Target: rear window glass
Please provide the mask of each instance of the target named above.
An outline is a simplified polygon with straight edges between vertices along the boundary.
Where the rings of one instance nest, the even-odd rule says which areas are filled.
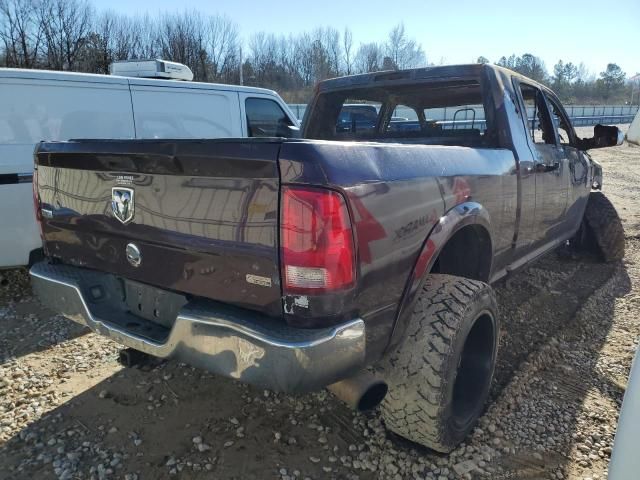
[[[330,140],[395,141],[435,144],[468,145],[481,145],[488,144],[492,135],[487,120],[480,81],[432,82],[415,85],[399,85],[365,88],[349,91],[337,91],[324,93],[319,96],[306,124],[305,138]]]

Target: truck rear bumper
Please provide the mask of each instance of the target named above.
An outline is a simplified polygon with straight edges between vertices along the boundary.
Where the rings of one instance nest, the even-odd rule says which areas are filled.
[[[298,329],[254,312],[207,301],[189,301],[181,307],[171,327],[164,327],[134,315],[122,306],[123,291],[117,287],[121,284],[113,275],[76,267],[45,262],[34,264],[30,272],[34,292],[45,305],[64,316],[121,344],[160,358],[171,358],[228,377],[269,389],[290,392],[302,392],[316,390],[349,376],[365,366],[365,324],[360,318],[336,326],[320,329]]]

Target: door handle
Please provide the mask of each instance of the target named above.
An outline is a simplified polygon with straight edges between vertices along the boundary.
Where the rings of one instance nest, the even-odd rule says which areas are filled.
[[[551,165],[547,164],[537,164],[536,167],[536,172],[539,173],[543,173],[555,171],[559,170],[560,166],[560,162],[555,162]]]

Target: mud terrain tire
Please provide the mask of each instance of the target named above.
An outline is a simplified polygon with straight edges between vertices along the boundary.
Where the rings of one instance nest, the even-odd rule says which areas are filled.
[[[434,274],[428,277],[415,305],[404,341],[397,349],[382,360],[378,371],[390,388],[381,408],[386,427],[400,436],[440,452],[448,452],[455,448],[468,434],[483,411],[493,376],[497,351],[499,326],[495,296],[490,286],[485,283],[454,276]]]
[[[614,206],[602,192],[591,192],[588,201],[585,211],[583,223],[578,235],[582,235],[579,245],[588,247],[601,257],[606,262],[612,262],[620,260],[624,257],[625,247],[625,242],[624,229],[620,218]]]

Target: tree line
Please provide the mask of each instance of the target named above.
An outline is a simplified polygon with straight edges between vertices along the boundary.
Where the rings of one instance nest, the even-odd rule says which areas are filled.
[[[550,87],[565,103],[572,104],[617,103],[623,104],[631,100],[633,85],[627,81],[626,74],[616,63],[607,64],[606,69],[597,76],[589,72],[583,63],[577,64],[570,62],[565,63],[561,58],[553,67],[552,74],[548,73],[544,63],[541,59],[529,53],[525,53],[521,56],[512,55],[508,57],[503,56],[494,63],[513,70]],[[487,63],[490,61],[484,57],[478,57],[477,63]]]
[[[402,23],[392,27],[381,41],[356,44],[349,28],[320,27],[308,32],[287,35],[257,32],[244,39],[237,24],[223,15],[210,15],[195,11],[157,15],[129,16],[110,11],[98,11],[86,0],[0,0],[0,65],[8,67],[62,70],[107,74],[113,61],[149,58],[161,58],[186,64],[191,68],[197,81],[239,84],[242,78],[244,84],[276,89],[288,102],[304,102],[309,99],[313,86],[320,80],[337,76],[368,72],[429,66],[423,47],[407,33]],[[613,63],[597,78],[589,74],[583,66],[560,61],[549,76],[542,60],[530,54],[519,56],[501,57],[496,63],[513,69],[551,86],[566,100],[576,102],[619,102],[629,97],[625,74]],[[488,59],[480,57],[477,62],[486,63]]]

